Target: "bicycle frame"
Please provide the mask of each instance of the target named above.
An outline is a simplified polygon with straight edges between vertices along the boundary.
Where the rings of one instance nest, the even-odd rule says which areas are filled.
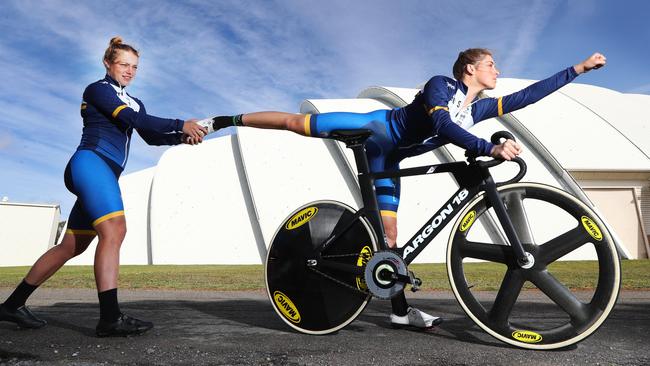
[[[461,162],[453,162],[410,168],[394,171],[387,171],[372,173],[361,169],[358,164],[359,174],[359,183],[364,206],[363,210],[378,234],[384,235],[383,225],[377,225],[371,218],[372,214],[379,215],[378,209],[374,209],[377,205],[373,186],[376,179],[446,173],[451,173],[459,184],[459,188],[404,245],[397,249],[407,265],[411,263],[419,254],[465,206],[471,198],[475,197],[482,190],[481,186],[486,178],[491,179],[491,176],[485,177],[481,168]],[[362,155],[361,159],[366,159],[364,151],[359,151],[357,147],[351,147],[356,156]],[[382,250],[388,249],[387,242],[380,240],[379,245]]]
[[[497,187],[489,171],[489,167],[497,164],[481,165],[479,161],[472,164],[464,162],[454,162],[422,166],[394,171],[370,172],[365,150],[365,138],[361,137],[342,141],[353,151],[358,172],[358,179],[363,202],[363,206],[356,214],[351,223],[360,216],[365,216],[379,237],[379,250],[389,250],[386,240],[381,240],[385,235],[377,201],[373,182],[377,179],[445,173],[452,173],[460,187],[446,202],[409,240],[406,244],[396,250],[408,266],[419,254],[468,203],[473,198],[481,192],[486,192],[487,200],[493,208],[520,265],[525,265],[527,261],[527,256],[512,223],[498,194]],[[320,247],[324,249],[350,227],[343,228],[340,233],[333,233]],[[525,165],[519,164],[522,168],[519,175],[506,183],[518,181],[525,171]],[[330,264],[318,257],[318,263],[326,266]],[[358,273],[360,268],[349,268],[351,272]],[[335,265],[340,270],[346,270],[339,265]]]
[[[455,220],[447,251],[447,270],[452,290],[462,308],[477,325],[499,340],[518,347],[530,349],[551,349],[565,347],[585,339],[597,329],[611,312],[617,298],[621,279],[618,253],[605,224],[594,211],[578,199],[557,188],[537,183],[518,183],[526,172],[526,163],[519,158],[512,159],[519,165],[519,172],[507,181],[495,183],[489,169],[502,160],[480,160],[470,157],[465,161],[428,165],[392,171],[370,172],[364,145],[372,130],[335,130],[329,136],[344,143],[354,152],[362,201],[359,211],[338,201],[324,200],[311,202],[294,210],[280,226],[271,243],[266,264],[267,291],[276,311],[288,325],[304,333],[326,334],[340,329],[355,319],[373,296],[383,299],[391,298],[404,290],[408,283],[415,292],[423,282],[407,267],[451,220]],[[374,185],[376,179],[447,173],[455,178],[458,188],[400,249],[391,250],[386,242]],[[569,282],[553,275],[555,268],[551,264],[583,248],[597,257],[597,268],[585,268],[591,279],[598,278],[593,291],[573,291]],[[498,264],[497,278],[489,284],[498,288],[497,292],[483,293],[476,285],[484,280],[467,272],[467,261],[478,260]],[[529,316],[520,312],[528,301],[518,299],[528,282],[549,299],[542,301],[545,321],[537,314]],[[308,209],[324,213],[296,232],[287,226]],[[555,227],[550,238],[545,231],[535,239],[530,220]],[[503,138],[514,139],[506,130],[492,134],[491,141],[497,145]],[[487,241],[474,220],[487,224]],[[296,311],[287,314],[287,306]],[[548,300],[556,305],[545,307]],[[303,315],[297,321],[295,314]]]

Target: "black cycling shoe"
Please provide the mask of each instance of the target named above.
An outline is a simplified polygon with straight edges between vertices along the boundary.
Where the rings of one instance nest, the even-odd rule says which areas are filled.
[[[99,337],[123,337],[142,334],[152,328],[153,328],[153,323],[133,318],[122,313],[117,320],[111,323],[102,320],[100,320],[96,327],[96,335]]]
[[[21,328],[36,329],[44,327],[47,323],[46,321],[37,317],[24,305],[19,308],[15,311],[10,311],[9,309],[5,308],[4,304],[0,304],[0,321],[7,321],[15,323]]]

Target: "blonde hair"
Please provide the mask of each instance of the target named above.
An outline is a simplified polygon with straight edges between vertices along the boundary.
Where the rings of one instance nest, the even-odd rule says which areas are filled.
[[[488,49],[484,48],[470,48],[459,53],[458,57],[453,66],[453,74],[455,79],[461,81],[463,76],[465,72],[465,66],[470,64],[474,64],[482,60],[485,56],[489,55],[492,56],[492,52]]]
[[[136,49],[131,46],[127,44],[123,43],[121,36],[115,36],[109,41],[109,45],[105,52],[103,60],[109,63],[116,61],[118,51],[128,51],[134,54],[139,57],[139,53]]]

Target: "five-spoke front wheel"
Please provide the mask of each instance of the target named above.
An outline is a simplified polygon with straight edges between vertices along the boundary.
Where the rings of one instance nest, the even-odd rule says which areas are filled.
[[[461,306],[472,320],[491,335],[509,344],[530,349],[549,349],[565,347],[580,341],[594,332],[608,316],[617,299],[620,283],[620,263],[615,244],[606,227],[592,209],[574,197],[554,187],[532,183],[518,183],[499,188],[500,195],[525,250],[534,257],[534,265],[526,270],[517,265],[513,251],[504,236],[487,199],[484,195],[477,196],[463,211],[452,230],[447,251],[447,268],[452,289]],[[576,282],[574,278],[565,278],[555,273],[553,265],[557,261],[575,259],[589,257],[593,260],[576,262],[578,276],[588,282]],[[484,267],[491,272],[497,271],[499,275],[482,275],[472,278],[465,272],[466,266]]]

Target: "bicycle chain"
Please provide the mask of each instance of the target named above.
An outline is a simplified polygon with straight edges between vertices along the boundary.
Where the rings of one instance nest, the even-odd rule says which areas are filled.
[[[316,269],[313,267],[309,267],[309,269],[310,269],[326,278],[331,280],[343,286],[351,289],[354,291],[359,292],[365,295],[371,294],[367,291],[366,291],[359,289],[356,287],[339,280]]]
[[[352,254],[348,254],[326,255],[321,255],[321,258],[329,258],[346,257],[355,256],[359,256],[359,253],[350,253]]]
[[[359,292],[365,295],[371,295],[369,291],[365,291],[337,279],[323,272],[319,271],[313,267],[309,267],[310,269],[324,277],[332,281],[350,289],[356,292]],[[321,258],[331,258],[354,257],[358,257],[360,253],[351,253],[349,254],[339,254],[325,255],[321,255]]]

